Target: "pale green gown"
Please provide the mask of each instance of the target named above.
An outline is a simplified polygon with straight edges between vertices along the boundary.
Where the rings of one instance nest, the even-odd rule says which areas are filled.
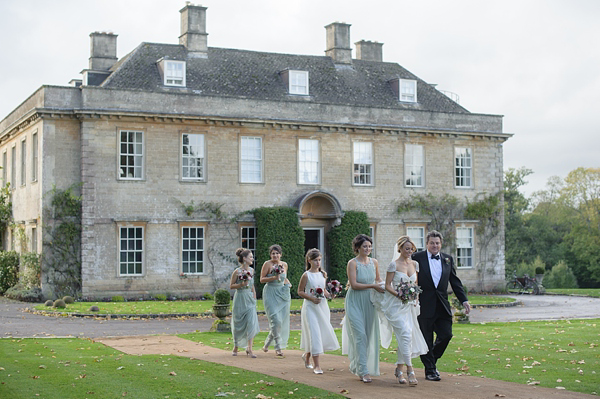
[[[289,337],[290,329],[290,306],[291,302],[290,289],[289,285],[284,284],[286,277],[286,272],[280,274],[277,280],[266,283],[263,289],[263,293],[262,297],[266,314],[269,321],[269,327],[270,331],[265,341],[265,347],[269,347],[274,341],[274,346],[275,350],[280,350],[286,348]],[[266,277],[271,277],[275,275],[272,271]]]
[[[231,324],[234,342],[234,345],[240,348],[247,348],[249,340],[253,339],[260,331],[256,308],[256,300],[253,295],[252,288],[254,284],[254,279],[252,276],[248,285],[242,288],[236,289],[233,300],[232,317]],[[235,283],[238,284],[241,282],[238,278]],[[240,267],[234,272],[239,273]],[[254,269],[250,270],[254,273]]]
[[[348,354],[349,363],[349,370],[356,375],[361,376],[368,374],[372,376],[380,375],[379,364],[379,341],[380,337],[378,316],[370,297],[372,289],[360,290],[353,290],[350,286],[345,299],[345,317],[343,323],[342,345],[343,351]],[[369,258],[369,264],[361,264],[355,257],[356,265],[356,282],[364,284],[374,284],[376,276],[373,260]]]

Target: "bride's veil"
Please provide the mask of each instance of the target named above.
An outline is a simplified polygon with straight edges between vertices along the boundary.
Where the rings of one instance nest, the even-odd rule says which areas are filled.
[[[393,252],[393,256],[391,262],[395,262],[400,256],[400,254],[397,249],[397,243],[394,244]]]

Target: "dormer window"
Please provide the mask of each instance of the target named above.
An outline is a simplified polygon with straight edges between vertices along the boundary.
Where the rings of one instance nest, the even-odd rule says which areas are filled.
[[[407,79],[397,78],[390,81],[389,82],[391,86],[399,101],[403,102],[416,103],[417,101],[417,81],[412,79]]]
[[[288,93],[294,95],[309,95],[309,75],[308,71],[292,70],[285,70],[281,72],[282,78],[287,85],[288,89]]]
[[[166,86],[186,87],[186,65],[185,61],[181,61],[161,59],[158,62],[159,69],[161,73],[163,80],[163,84]]]
[[[400,79],[399,82],[400,92],[399,97],[400,101],[405,102],[417,102],[417,84],[416,80]]]

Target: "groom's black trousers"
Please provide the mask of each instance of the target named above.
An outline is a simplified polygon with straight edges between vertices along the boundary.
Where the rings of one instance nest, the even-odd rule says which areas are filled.
[[[428,353],[420,356],[422,362],[425,368],[425,373],[427,374],[436,370],[436,361],[442,356],[448,345],[452,337],[452,316],[445,313],[431,318],[423,318],[419,317],[418,320],[421,331],[429,349]],[[433,339],[434,332],[436,335],[435,343]]]

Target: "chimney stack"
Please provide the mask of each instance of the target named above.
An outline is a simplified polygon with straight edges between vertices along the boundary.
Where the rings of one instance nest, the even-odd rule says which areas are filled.
[[[335,64],[351,64],[352,60],[352,50],[350,46],[350,24],[336,22],[325,26],[326,30],[326,56],[331,57]]]
[[[181,16],[181,34],[179,37],[179,43],[183,45],[187,48],[189,57],[207,57],[208,48],[207,44],[206,21],[206,7],[199,6],[187,3],[185,7],[180,10]]]
[[[360,60],[371,61],[382,62],[382,49],[383,43],[374,42],[362,40],[355,43],[356,47],[356,58]]]
[[[108,71],[117,61],[117,35],[105,32],[94,32],[90,34],[91,42],[90,48],[89,69],[96,71]]]

